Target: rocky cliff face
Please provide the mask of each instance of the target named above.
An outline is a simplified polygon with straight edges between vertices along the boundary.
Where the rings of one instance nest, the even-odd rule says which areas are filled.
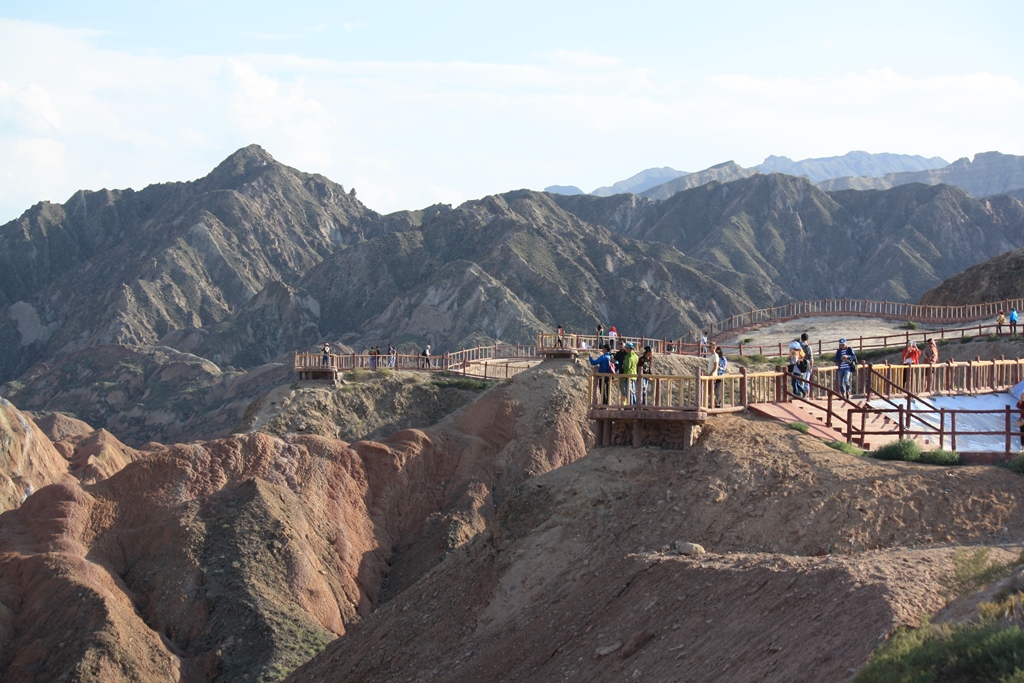
[[[1020,298],[1024,296],[1024,249],[1016,249],[999,255],[950,278],[929,290],[921,298],[919,303],[930,305],[961,305]]]
[[[733,161],[728,161],[698,172],[692,173],[672,180],[639,193],[643,197],[658,200],[664,200],[679,192],[705,185],[711,182],[728,182],[758,174],[759,170],[743,168]]]
[[[978,200],[951,186],[903,186],[884,192],[824,192],[806,179],[770,173],[724,184],[714,183],[679,193],[664,202],[648,203],[626,202],[621,198],[557,197],[558,204],[587,216],[590,221],[645,243],[666,243],[703,262],[773,282],[782,300],[851,297],[884,300],[912,300],[937,283],[984,259],[1015,247],[1024,240],[1024,205],[1008,196]]]
[[[0,342],[8,351],[0,361],[0,377],[13,378],[33,363],[84,348],[113,344],[151,344],[170,331],[209,326],[230,318],[267,285],[276,281],[292,283],[333,251],[360,240],[377,228],[376,216],[331,181],[284,167],[255,145],[235,153],[202,180],[153,186],[141,191],[80,192],[63,205],[39,204],[15,221],[0,228]]]

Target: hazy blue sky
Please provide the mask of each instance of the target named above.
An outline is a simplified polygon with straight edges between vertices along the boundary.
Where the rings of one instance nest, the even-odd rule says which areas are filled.
[[[9,221],[38,200],[65,201],[76,189],[122,188],[201,177],[237,148],[256,142],[282,162],[356,188],[361,201],[381,212],[463,200],[523,187],[574,184],[588,191],[658,165],[692,172],[729,159],[750,167],[772,154],[798,159],[840,155],[852,150],[940,156],[950,161],[987,150],[1024,155],[1024,2],[703,2],[341,2],[192,2],[0,0],[0,222]]]

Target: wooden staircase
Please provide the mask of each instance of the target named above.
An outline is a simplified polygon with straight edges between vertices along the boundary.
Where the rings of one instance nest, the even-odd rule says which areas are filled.
[[[846,441],[845,423],[834,420],[831,427],[826,425],[827,413],[825,400],[808,402],[794,401],[779,403],[766,403],[750,404],[749,409],[753,412],[789,424],[793,422],[802,422],[808,425],[808,434],[824,440]],[[854,444],[861,448],[868,450],[899,438],[899,427],[897,422],[884,415],[869,414],[865,423],[866,432],[884,432],[880,434],[871,434],[864,438],[854,437]],[[934,439],[927,437],[913,437],[926,448],[936,448],[937,444]],[[855,420],[861,419],[856,415]]]

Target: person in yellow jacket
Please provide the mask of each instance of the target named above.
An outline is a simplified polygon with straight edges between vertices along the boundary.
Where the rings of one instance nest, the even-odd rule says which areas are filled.
[[[635,405],[637,401],[636,387],[637,379],[638,362],[639,358],[635,352],[633,342],[626,342],[626,354],[623,360],[621,370],[623,377],[621,384],[624,403],[628,401],[628,405]]]

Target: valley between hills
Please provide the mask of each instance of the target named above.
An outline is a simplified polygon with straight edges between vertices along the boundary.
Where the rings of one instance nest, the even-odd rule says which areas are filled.
[[[726,315],[791,299],[855,297],[954,304],[1023,296],[1014,274],[1024,246],[1024,203],[1007,194],[979,198],[954,185],[905,184],[885,189],[826,191],[806,178],[770,173],[697,185],[658,199],[631,194],[570,196],[520,190],[465,203],[380,216],[330,179],[288,168],[255,145],[238,151],[202,180],[77,194],[63,205],[40,203],[0,229],[0,450],[0,678],[13,681],[844,681],[862,672],[876,648],[904,627],[972,620],[977,603],[1024,590],[1024,580],[1012,571],[985,592],[950,593],[949,579],[965,552],[984,547],[990,560],[1013,566],[1024,547],[1024,476],[993,466],[941,467],[848,455],[776,422],[745,413],[712,417],[691,449],[597,447],[586,410],[590,365],[552,359],[505,381],[485,381],[405,370],[347,373],[341,386],[294,378],[290,354],[329,341],[344,353],[391,343],[412,354],[429,342],[437,352],[502,340],[527,342],[558,325],[589,332],[599,321],[652,337],[674,338]],[[966,357],[1024,356],[1024,341],[977,339],[956,349]],[[701,360],[665,355],[657,371],[693,375]]]

